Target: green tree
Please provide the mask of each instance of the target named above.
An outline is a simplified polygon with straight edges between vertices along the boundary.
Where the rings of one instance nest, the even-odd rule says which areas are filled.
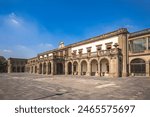
[[[5,72],[7,72],[7,60],[2,56],[0,56],[0,73]]]

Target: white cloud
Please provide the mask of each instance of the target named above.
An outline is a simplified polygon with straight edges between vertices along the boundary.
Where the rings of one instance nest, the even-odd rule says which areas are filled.
[[[46,51],[52,49],[53,47],[51,43],[52,42],[52,38],[56,38],[52,34],[48,32],[44,26],[39,25],[37,22],[32,19],[27,18],[18,16],[14,13],[9,13],[11,14],[4,15],[0,15],[0,47],[1,51],[0,51],[2,55],[8,58],[9,57],[19,57],[23,58],[23,57],[27,58],[36,56],[39,52]],[[49,43],[46,42],[49,41]],[[8,48],[10,49],[5,49]]]
[[[12,50],[4,49],[3,52],[10,53],[12,52]]]

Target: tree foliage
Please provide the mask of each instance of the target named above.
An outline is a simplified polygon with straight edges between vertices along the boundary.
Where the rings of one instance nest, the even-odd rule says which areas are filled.
[[[2,73],[3,72],[7,72],[7,60],[2,56],[0,56],[0,72]]]

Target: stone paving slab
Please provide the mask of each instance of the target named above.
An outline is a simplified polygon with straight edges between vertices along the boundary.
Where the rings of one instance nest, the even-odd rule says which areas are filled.
[[[94,99],[105,100],[113,100],[120,99],[127,100],[125,99],[139,100],[143,99],[145,100],[149,100],[150,98],[150,78],[143,77],[139,77],[117,78],[107,78],[101,77],[71,76],[58,75],[54,76],[46,75],[31,74],[25,73],[12,73],[10,74],[0,74],[0,99],[3,100],[39,100],[67,100],[65,99],[75,100],[79,99],[84,100]]]

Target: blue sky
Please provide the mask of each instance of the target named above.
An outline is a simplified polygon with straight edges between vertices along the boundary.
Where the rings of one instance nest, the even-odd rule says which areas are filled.
[[[122,27],[128,28],[129,31],[132,32],[140,30],[147,28],[150,28],[150,0],[0,0],[0,55],[7,57],[5,58],[13,57],[28,58],[36,56],[38,53],[46,51],[52,49],[57,48],[60,41],[64,41],[65,45],[80,41],[95,36],[115,30]]]

